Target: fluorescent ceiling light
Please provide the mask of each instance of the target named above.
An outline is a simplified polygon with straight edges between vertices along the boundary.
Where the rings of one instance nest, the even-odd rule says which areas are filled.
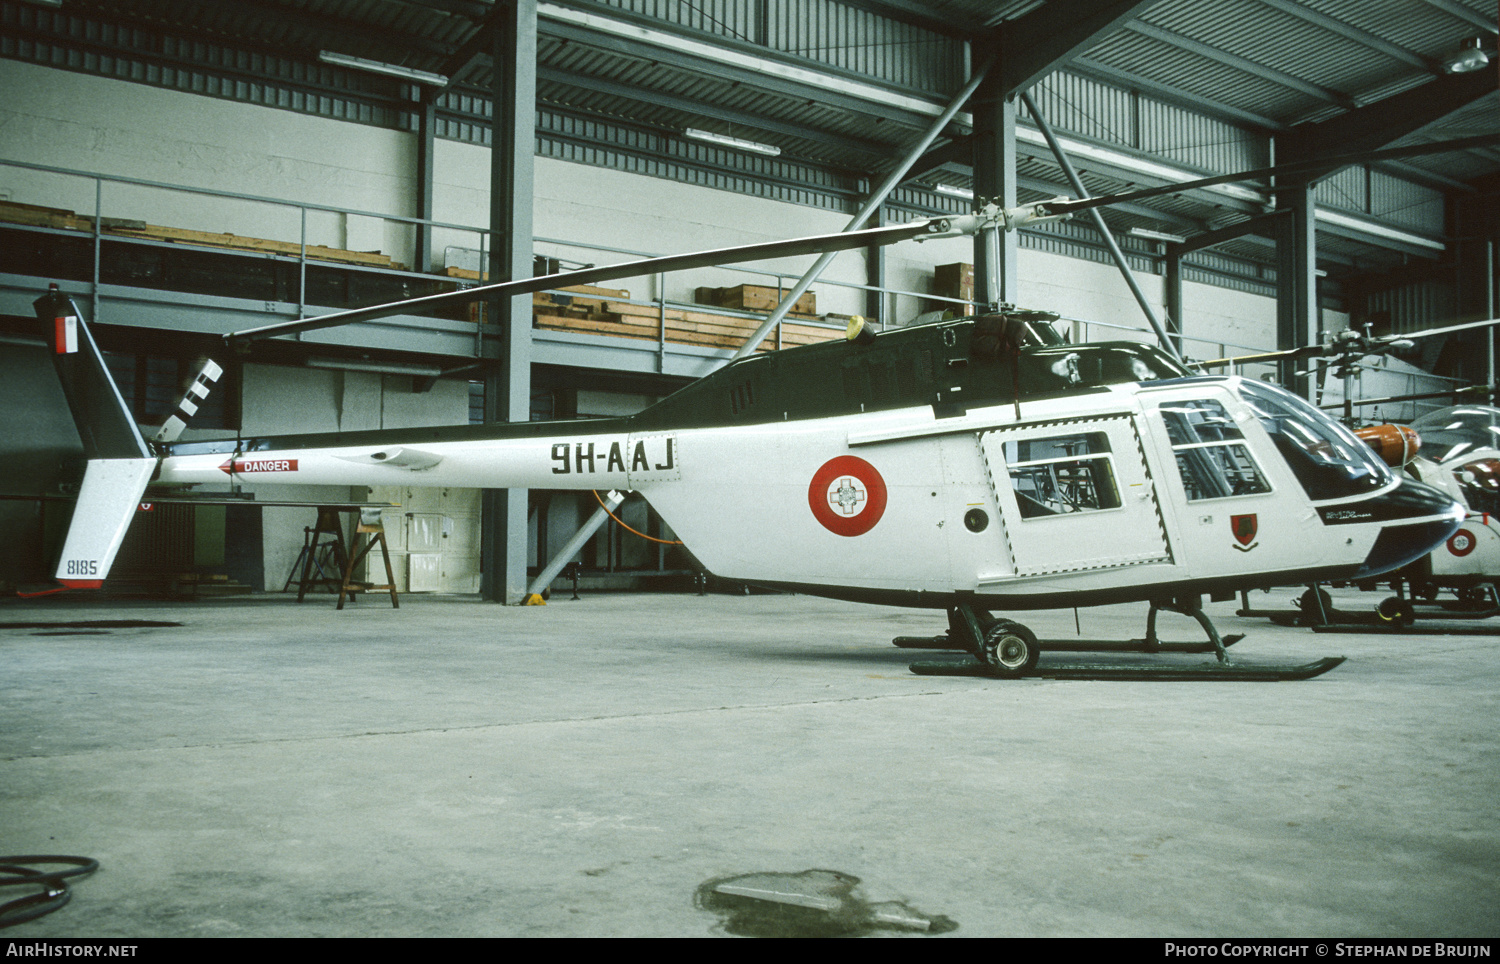
[[[1445,61],[1444,68],[1451,73],[1463,73],[1475,71],[1484,68],[1490,62],[1490,57],[1483,48],[1483,37],[1473,37],[1464,41],[1457,52]]]
[[[974,199],[974,193],[970,190],[951,185],[939,183],[934,186],[934,190],[939,193],[954,197],[970,200]]]
[[[319,58],[322,62],[385,75],[415,82],[438,86],[447,86],[450,82],[449,78],[440,74],[407,67],[329,51],[320,51]]]
[[[1126,232],[1130,236],[1162,242],[1182,244],[1186,241],[1185,237],[1138,227],[1132,227]]]
[[[1405,245],[1424,248],[1440,252],[1446,250],[1446,245],[1442,242],[1391,227],[1385,224],[1351,216],[1322,207],[1316,207],[1316,221],[1379,238],[1386,239]]]
[[[733,149],[751,152],[769,156],[778,156],[781,152],[780,147],[749,140],[702,130],[689,128],[684,131],[684,137]]]
[[[1207,176],[1202,173],[1155,162],[1096,145],[1074,140],[1059,134],[1058,141],[1065,152],[1076,161],[1080,158],[1157,179],[1166,184],[1195,180]],[[1266,203],[1266,197],[1258,191],[1239,184],[1229,183],[1205,187],[1204,191],[1221,194],[1238,200],[1261,205]],[[1051,149],[1040,131],[1018,125],[1016,129],[1016,140]]]
[[[438,367],[393,362],[383,363],[313,357],[305,360],[304,364],[309,367],[323,369],[356,371],[386,374],[434,377],[441,375],[442,369]]]
[[[940,116],[945,105],[920,98],[905,96],[889,89],[775,61],[608,17],[543,1],[537,7],[538,16],[676,51],[711,62],[751,71],[768,77],[816,87],[894,108],[932,116]],[[967,115],[961,114],[958,119],[963,123]]]

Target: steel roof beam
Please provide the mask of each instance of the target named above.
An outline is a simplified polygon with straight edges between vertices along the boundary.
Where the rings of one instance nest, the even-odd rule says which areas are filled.
[[[1291,0],[1259,0],[1265,5],[1307,22],[1420,70],[1436,74],[1442,72],[1442,66],[1364,30]]]
[[[1373,168],[1384,170],[1393,176],[1440,190],[1466,194],[1477,194],[1479,189],[1470,184],[1417,167],[1407,162],[1396,161],[1374,163]],[[1480,149],[1473,152],[1492,158],[1493,152]]]
[[[1278,136],[1278,163],[1379,149],[1431,125],[1452,113],[1494,92],[1493,72],[1487,71],[1444,75],[1410,90],[1321,122],[1296,127]],[[1318,180],[1337,168],[1329,168],[1297,176],[1296,181]]]
[[[804,126],[724,108],[698,101],[593,77],[538,66],[538,80],[569,86],[675,110],[679,110],[769,132],[828,144],[841,149],[887,157],[893,149],[888,144],[847,137]]]
[[[494,3],[481,0],[398,0],[407,5],[421,7],[456,16],[466,17],[477,22],[486,20],[492,12]]]
[[[1494,17],[1470,9],[1455,0],[1423,0],[1426,4],[1491,34],[1500,33],[1500,27]]]
[[[237,39],[233,45],[216,45],[190,39],[184,34],[150,33],[142,28],[91,16],[80,21],[91,26],[123,27],[133,34],[132,40],[173,41],[169,50],[156,43],[135,43],[107,42],[49,29],[34,29],[26,35],[29,41],[41,40],[67,50],[95,55],[101,63],[154,66],[193,75],[205,75],[227,78],[315,96],[336,98],[378,110],[409,111],[411,107],[378,90],[339,86],[312,79],[324,71],[334,74],[346,73],[388,89],[399,82],[394,79],[324,64],[303,76],[297,71],[307,63],[284,50]],[[239,66],[233,54],[240,51],[257,51],[268,56],[257,69]],[[116,80],[135,80],[132,76],[100,70],[98,74]],[[274,73],[266,64],[284,65],[286,72]]]
[[[1001,56],[998,86],[1007,97],[1025,91],[1049,74],[1063,67],[1102,37],[1115,31],[1156,0],[1052,0],[1017,18],[1000,24],[995,30]]]
[[[874,81],[849,80],[808,65],[792,65],[768,56],[772,51],[760,50],[753,56],[764,65],[760,70],[748,66],[749,55],[729,56],[738,53],[732,46],[681,36],[663,27],[639,28],[624,18],[577,11],[544,1],[541,5],[540,32],[549,37],[558,37],[638,59],[663,61],[677,67],[714,78],[738,82],[752,88],[804,100],[812,100],[855,113],[874,115],[920,130],[941,112],[941,106],[924,96],[896,93]],[[663,57],[663,51],[671,51],[670,58]],[[731,61],[746,60],[745,66]]]
[[[913,181],[945,165],[963,165],[972,176],[973,143],[971,135],[952,139],[942,146],[929,151],[913,165],[908,173],[908,181]]]
[[[1231,67],[1332,104],[1351,110],[1356,106],[1354,99],[1346,94],[1331,90],[1281,71],[1274,69],[1166,29],[1142,22],[1131,22],[1125,28],[1138,34],[1199,55],[1222,65]]]
[[[985,32],[989,26],[983,22],[969,19],[958,13],[936,18],[930,5],[910,0],[839,0],[842,5],[872,13],[893,20],[956,39],[964,40],[973,35]]]
[[[1201,95],[1150,79],[1134,72],[1107,65],[1086,57],[1078,57],[1069,65],[1069,69],[1109,84],[1136,89],[1170,103],[1236,123],[1247,123],[1272,131],[1284,129],[1287,125],[1268,116],[1259,114],[1206,98]]]
[[[369,56],[372,48],[391,50],[412,50],[421,54],[441,56],[447,54],[447,47],[435,41],[378,30],[354,21],[307,14],[267,0],[239,0],[231,6],[214,0],[177,0],[193,9],[193,19],[210,22],[230,11],[255,23],[283,23],[321,38],[316,42],[353,46],[361,56]],[[199,42],[208,30],[195,24],[179,25],[135,13],[129,5],[73,0],[67,11],[74,15],[132,25],[163,33],[179,32]],[[258,42],[269,45],[283,56],[295,56],[297,52],[269,37]],[[237,46],[245,42],[236,38],[219,42],[227,46]]]
[[[1280,223],[1285,220],[1288,212],[1281,211],[1255,217],[1212,231],[1197,235],[1180,243],[1172,243],[1170,250],[1174,250],[1179,255],[1184,255],[1231,241],[1243,239],[1249,236],[1274,241],[1281,230]]]
[[[450,85],[468,74],[473,66],[483,61],[491,60],[493,22],[487,20],[456,50],[450,53],[436,72],[448,78]]]

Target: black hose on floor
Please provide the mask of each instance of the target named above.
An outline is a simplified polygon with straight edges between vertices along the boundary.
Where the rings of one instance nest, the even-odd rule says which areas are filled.
[[[0,887],[21,886],[40,888],[37,892],[0,904],[0,929],[43,916],[64,906],[71,897],[65,878],[87,875],[98,868],[98,862],[91,858],[63,855],[23,855],[19,856],[0,856]],[[46,871],[27,865],[48,865],[52,864],[71,865],[69,869]]]

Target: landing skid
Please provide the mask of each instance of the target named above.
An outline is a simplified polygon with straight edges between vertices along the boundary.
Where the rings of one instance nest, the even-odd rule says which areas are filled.
[[[1321,675],[1343,663],[1346,657],[1328,657],[1300,665],[1276,664],[1259,665],[1206,663],[1191,665],[1142,665],[1074,663],[1039,665],[1030,675],[1045,679],[1096,680],[1190,680],[1213,681],[1262,681],[1267,682],[1305,680]],[[990,677],[995,675],[988,666],[975,662],[943,661],[925,661],[911,664],[910,671],[918,675],[941,676]]]
[[[1185,653],[1215,653],[1214,645],[1210,641],[1196,642],[1151,641],[1144,639],[1121,640],[1065,639],[1038,640],[1043,652]],[[934,637],[895,637],[893,645],[904,648],[967,652],[968,648],[955,642],[945,635]],[[1226,649],[1245,638],[1242,633],[1222,637],[1222,644]]]
[[[1492,625],[1486,627],[1472,626],[1402,626],[1394,624],[1372,622],[1364,624],[1344,624],[1314,625],[1310,627],[1316,633],[1378,634],[1401,635],[1405,636],[1422,635],[1453,636],[1459,635],[1494,636],[1500,633],[1500,628]]]
[[[1226,648],[1244,639],[1243,634],[1220,638],[1195,596],[1181,599],[1152,601],[1148,617],[1146,638],[1129,640],[1038,640],[1032,632],[1020,624],[962,604],[949,609],[949,633],[932,637],[897,637],[892,644],[902,648],[969,652],[975,661],[924,661],[910,664],[914,674],[995,677],[1013,679],[1031,676],[1053,679],[1119,680],[1188,679],[1231,681],[1273,681],[1306,679],[1321,675],[1344,661],[1344,657],[1328,658],[1305,664],[1233,664],[1227,657]],[[1169,653],[1215,653],[1217,662],[1191,665],[1153,662],[1122,663],[1052,660],[1041,666],[1039,658],[1042,653],[1077,653],[1086,652],[1160,654]],[[1156,617],[1162,608],[1188,615],[1199,621],[1208,638],[1199,642],[1167,642],[1156,637]]]
[[[1414,599],[1401,594],[1384,599],[1373,610],[1351,611],[1334,608],[1328,592],[1310,586],[1297,601],[1295,610],[1267,610],[1250,608],[1246,594],[1242,594],[1242,608],[1235,613],[1241,617],[1266,618],[1278,625],[1310,627],[1316,632],[1396,632],[1412,635],[1493,635],[1498,631],[1493,624],[1483,627],[1415,626],[1417,619],[1467,622],[1484,621],[1500,615],[1500,605],[1484,605],[1496,601],[1493,589],[1468,602],[1419,605]]]

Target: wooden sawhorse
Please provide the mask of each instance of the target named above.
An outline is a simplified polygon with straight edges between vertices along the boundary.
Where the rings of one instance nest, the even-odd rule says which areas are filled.
[[[336,609],[342,610],[346,598],[362,591],[388,591],[394,608],[400,607],[382,521],[381,510],[378,506],[360,510],[360,518],[355,530]],[[380,549],[387,577],[387,583],[383,585],[353,582],[353,573],[360,561],[378,545]],[[359,544],[361,535],[369,535],[369,540],[361,550]]]
[[[339,513],[350,510],[334,506],[318,506],[317,522],[314,528],[305,529],[304,546],[298,560],[301,564],[301,577],[299,581],[298,602],[302,602],[310,587],[327,587],[330,591],[344,582],[349,558],[345,537]],[[333,562],[337,576],[324,574],[323,561]],[[325,535],[333,538],[325,540]]]

